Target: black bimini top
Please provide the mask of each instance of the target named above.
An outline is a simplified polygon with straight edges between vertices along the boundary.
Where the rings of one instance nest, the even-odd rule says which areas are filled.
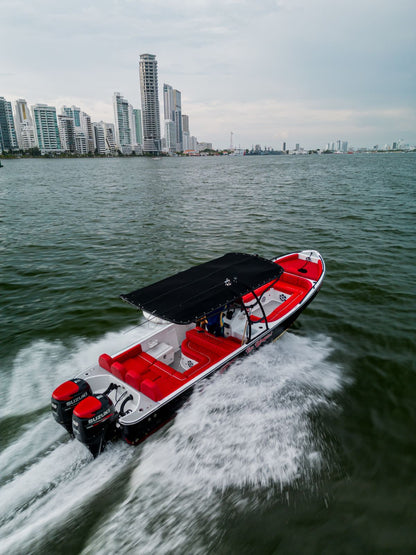
[[[271,281],[277,281],[284,271],[278,264],[258,256],[240,253],[228,253],[221,257],[186,270],[153,284],[121,296],[122,299],[137,307],[165,320],[178,324],[188,324],[196,321],[234,301],[239,299],[246,294]]]

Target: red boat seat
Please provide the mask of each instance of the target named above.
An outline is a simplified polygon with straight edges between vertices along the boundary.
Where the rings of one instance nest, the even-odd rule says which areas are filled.
[[[162,398],[162,394],[156,383],[150,380],[146,379],[145,379],[141,382],[140,387],[140,392],[141,392],[152,400],[156,402],[160,400]]]
[[[126,368],[125,367],[122,363],[116,361],[111,364],[110,370],[113,375],[118,378],[122,380],[124,380],[126,372]]]
[[[310,279],[316,281],[321,277],[323,268],[321,259],[317,261],[317,262],[300,259],[297,254],[291,254],[293,255],[288,255],[276,261],[276,263],[283,267],[285,271],[298,276],[302,276]]]
[[[232,337],[217,337],[199,327],[186,331],[186,338],[194,344],[198,345],[198,347],[208,351],[210,353],[217,356],[218,358],[222,358],[234,351],[240,346],[240,342],[236,339]]]
[[[183,385],[189,378],[186,373],[182,374],[166,364],[145,352],[143,352],[140,345],[137,345],[114,357],[107,355],[101,355],[99,361],[101,366],[109,371],[116,377],[122,380],[154,401],[159,401]],[[208,357],[204,357],[204,362],[208,361]]]
[[[100,367],[108,371],[112,371],[110,369],[111,365],[113,362],[113,360],[111,356],[105,353],[104,353],[99,357],[98,362]]]
[[[312,287],[312,284],[309,280],[299,276],[289,274],[284,272],[278,282],[272,288],[289,296],[288,298],[278,306],[268,315],[267,320],[270,322],[276,321],[291,310],[298,304],[299,304]],[[261,320],[261,317],[252,315],[250,319],[254,322]]]
[[[201,372],[216,362],[219,359],[206,351],[202,352],[202,350],[195,344],[191,344],[193,343],[186,339],[182,342],[181,349],[182,353],[187,357],[197,362],[187,370],[184,371],[184,376],[190,378]]]
[[[240,346],[240,341],[231,337],[217,337],[207,332],[201,328],[197,327],[186,332],[186,337],[181,346],[182,353],[187,357],[195,361],[196,364],[184,372],[184,375],[190,379],[208,368],[232,352]]]
[[[156,376],[152,379],[146,377],[140,384],[139,391],[148,397],[152,400],[157,402],[161,400],[175,391],[181,384],[177,383],[174,378],[170,378],[166,376]]]

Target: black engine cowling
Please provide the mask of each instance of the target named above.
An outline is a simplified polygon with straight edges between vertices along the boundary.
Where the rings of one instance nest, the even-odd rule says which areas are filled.
[[[104,394],[99,394],[94,396],[90,395],[83,400],[75,407],[72,417],[72,425],[74,436],[81,442],[85,444],[93,455],[95,457],[102,451],[107,441],[113,438],[116,432],[116,426],[117,414],[111,399]]]
[[[91,395],[91,389],[89,385],[86,381],[79,378],[75,378],[65,382],[56,388],[53,393],[51,399],[51,407],[54,418],[60,424],[71,434],[73,433],[72,426],[72,416],[75,406],[81,401]]]

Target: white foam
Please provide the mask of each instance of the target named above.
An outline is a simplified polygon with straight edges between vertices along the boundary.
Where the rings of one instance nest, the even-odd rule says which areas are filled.
[[[331,394],[342,385],[341,372],[326,360],[331,351],[331,344],[321,336],[313,340],[286,334],[278,343],[264,347],[257,353],[230,367],[228,371],[205,382],[202,390],[195,392],[190,401],[179,413],[172,425],[147,441],[142,448],[135,449],[122,444],[112,446],[94,461],[84,446],[74,441],[55,443],[62,433],[51,417],[40,416],[31,430],[24,428],[23,434],[0,455],[0,469],[14,468],[17,472],[0,488],[0,553],[17,553],[30,550],[60,523],[64,522],[86,505],[92,497],[128,468],[129,461],[140,456],[140,462],[131,474],[127,497],[123,496],[85,548],[85,553],[118,552],[163,553],[182,549],[187,542],[195,540],[193,552],[199,552],[198,539],[193,537],[198,519],[205,519],[214,534],[223,496],[235,491],[235,506],[248,502],[243,491],[257,492],[284,492],[286,486],[302,479],[306,486],[325,458],[325,447],[310,429],[308,414],[331,402]],[[117,332],[92,343],[81,342],[70,352],[60,344],[39,343],[21,352],[14,363],[9,393],[20,394],[25,401],[18,409],[23,414],[49,405],[51,391],[57,383],[71,377],[84,367],[94,363],[103,351],[114,352],[127,337]],[[46,363],[52,366],[55,384],[51,384],[51,374],[43,375]],[[10,415],[17,405],[7,402],[3,414]],[[38,389],[35,400],[31,394],[34,387]],[[128,333],[126,344],[132,340]]]
[[[179,414],[166,435],[145,444],[140,464],[132,475],[129,495],[111,515],[85,549],[84,554],[106,551],[153,553],[180,552],[192,543],[194,552],[198,552],[197,538],[192,536],[199,520],[215,522],[220,512],[222,498],[231,490],[239,491],[236,500],[237,504],[245,505],[244,492],[249,487],[251,499],[254,491],[282,491],[289,484],[302,479],[307,484],[314,472],[318,472],[324,456],[319,438],[314,438],[310,430],[308,415],[311,410],[317,410],[320,405],[330,403],[328,396],[342,384],[338,369],[325,361],[331,346],[319,337],[315,342],[287,334],[278,344],[265,347],[258,353],[233,366],[225,373],[208,382],[203,390],[194,394],[190,402]],[[163,526],[154,524],[163,521]],[[216,530],[212,524],[208,529]]]
[[[114,353],[136,340],[147,331],[140,327],[124,332],[112,332],[95,341],[78,341],[70,350],[59,342],[53,342],[39,341],[21,350],[14,361],[8,381],[3,383],[0,392],[0,418],[29,413],[49,405],[51,394],[55,387],[64,381],[73,377],[90,366],[97,363],[99,355],[105,352]]]
[[[18,469],[37,458],[40,454],[58,441],[65,433],[64,429],[55,422],[49,413],[29,422],[24,426],[24,430],[15,441],[3,450],[0,455],[0,471],[1,481],[9,477]]]
[[[84,446],[74,440],[58,447],[18,477],[1,489],[0,516],[0,535],[2,539],[0,546],[0,553],[18,553],[31,551],[31,545],[41,542],[56,525],[65,521],[76,512],[121,472],[135,452],[126,445],[112,446],[96,460],[91,460],[91,456]]]

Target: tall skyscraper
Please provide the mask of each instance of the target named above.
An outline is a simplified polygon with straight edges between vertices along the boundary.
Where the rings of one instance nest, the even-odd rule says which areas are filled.
[[[15,103],[15,122],[17,137],[20,149],[27,150],[36,146],[35,133],[33,122],[26,100],[22,99],[18,99]]]
[[[18,144],[16,130],[12,111],[12,107],[11,102],[7,101],[4,97],[0,97],[0,147],[1,151],[11,151],[18,150]]]
[[[113,96],[113,103],[115,122],[116,144],[122,153],[125,154],[131,153],[131,147],[133,143],[132,138],[132,108],[127,101],[119,92],[115,92]]]
[[[102,155],[106,153],[105,129],[104,122],[94,122],[93,125],[94,138],[96,153]]]
[[[181,92],[175,89],[171,86],[165,83],[163,86],[164,109],[165,127],[165,132],[171,133],[172,125],[168,122],[173,122],[175,135],[175,140],[169,149],[172,152],[181,152],[183,148],[182,113],[181,112]],[[166,135],[167,144],[171,143],[170,138]]]
[[[164,119],[173,121],[174,117],[174,113],[173,92],[173,87],[167,84],[163,84],[163,89],[164,113]]]
[[[61,146],[63,150],[74,153],[76,151],[75,130],[74,120],[71,116],[67,115],[58,115],[58,125],[60,136],[61,142]]]
[[[166,151],[171,154],[176,153],[176,126],[174,121],[170,120],[165,120],[165,137]]]
[[[142,114],[140,109],[133,109],[134,122],[135,126],[136,136],[136,140],[137,144],[142,145],[143,141],[142,120]]]
[[[35,124],[36,138],[37,143],[42,153],[49,152],[61,152],[61,143],[58,126],[56,108],[54,107],[43,104],[38,104],[32,107],[32,111],[33,119]]]
[[[183,114],[181,118],[182,120],[182,150],[185,151],[190,150],[190,135],[189,120],[189,116]]]
[[[81,127],[81,120],[80,113],[81,115],[81,110],[80,108],[73,105],[72,107],[63,106],[61,112],[62,114],[73,118],[75,128],[80,127]]]
[[[87,152],[94,153],[94,137],[92,124],[90,116],[84,112],[81,112],[80,117],[81,128],[86,137],[87,143]]]
[[[61,110],[62,115],[72,118],[74,129],[74,137],[75,151],[81,154],[94,151],[94,141],[90,116],[84,112],[78,107],[74,105],[70,107],[64,105]]]
[[[108,148],[109,152],[113,152],[114,153],[116,148],[115,139],[115,131],[114,124],[110,123],[105,123],[104,122],[106,147]]]
[[[114,125],[110,123],[106,123],[103,121],[99,122],[94,122],[93,125],[94,137],[96,148],[97,154],[113,154],[116,148],[115,141],[115,136]]]
[[[143,152],[148,153],[159,154],[161,150],[160,116],[158,92],[158,77],[156,56],[149,54],[142,54],[140,57],[139,67],[143,128]]]
[[[176,127],[176,148],[177,152],[181,152],[183,149],[182,125],[181,99],[181,92],[175,89],[173,92],[174,100],[175,113],[174,114],[175,118],[174,119]]]
[[[190,133],[189,124],[189,116],[184,114],[182,116],[182,128],[183,132]]]

